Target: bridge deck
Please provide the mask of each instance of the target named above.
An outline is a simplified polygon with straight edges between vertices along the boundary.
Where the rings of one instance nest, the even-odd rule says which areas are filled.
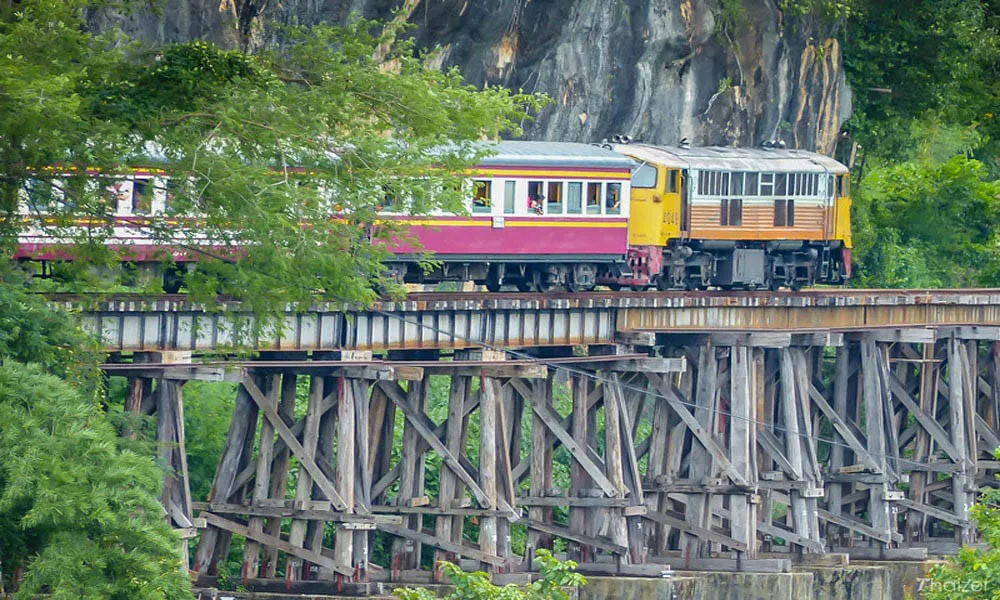
[[[402,301],[381,301],[366,309],[329,303],[285,315],[282,331],[259,331],[250,337],[255,319],[235,303],[223,302],[213,308],[189,302],[181,295],[153,299],[113,298],[93,303],[79,297],[54,297],[55,305],[81,312],[82,323],[89,331],[100,332],[105,348],[115,351],[185,350],[210,352],[241,344],[259,350],[359,350],[452,349],[482,346],[520,347],[613,344],[630,332],[728,331],[733,332],[843,332],[871,329],[953,326],[1000,326],[1000,290],[815,290],[803,292],[706,292],[546,294],[416,293]]]

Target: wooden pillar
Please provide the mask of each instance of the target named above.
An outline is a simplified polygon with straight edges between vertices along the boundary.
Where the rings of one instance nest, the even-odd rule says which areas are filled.
[[[194,535],[192,527],[192,504],[186,454],[182,387],[183,381],[161,379],[158,384],[157,420],[157,437],[160,459],[170,470],[164,479],[162,501],[167,513],[168,521],[177,529],[183,529],[181,546],[183,563],[186,571],[189,565],[187,539]]]
[[[370,382],[362,379],[355,379],[351,381],[354,393],[354,416],[356,456],[354,460],[354,492],[355,511],[364,514],[370,513],[372,502],[371,493],[372,475],[369,469],[369,416]],[[369,530],[359,529],[353,532],[353,563],[358,581],[367,581],[369,565]]]
[[[310,377],[309,396],[301,445],[306,458],[315,460],[322,413],[322,402],[324,395],[324,381],[322,377],[314,375]],[[304,505],[310,502],[312,497],[312,476],[304,469],[299,469],[296,490],[296,502],[300,505]],[[292,521],[289,537],[290,544],[299,547],[304,547],[308,524],[305,520],[298,519]],[[306,579],[307,574],[301,572],[302,560],[289,554],[286,564],[286,581],[289,582],[300,579]]]
[[[757,478],[753,452],[756,446],[755,432],[756,410],[756,399],[751,396],[754,389],[751,375],[752,369],[750,349],[744,346],[733,346],[730,352],[730,397],[731,401],[730,434],[730,458],[735,470],[744,477],[749,485],[755,485]],[[757,528],[756,504],[752,502],[750,496],[745,494],[730,495],[730,523],[732,538],[748,545],[747,558],[756,558]]]
[[[605,471],[608,479],[616,491],[616,497],[625,498],[624,463],[621,414],[623,404],[622,399],[622,391],[616,374],[611,374],[611,381],[605,381]],[[608,536],[612,542],[620,546],[628,546],[628,533],[626,521],[620,508],[610,508],[608,512]]]
[[[451,379],[451,384],[445,446],[454,456],[459,457],[463,452],[463,440],[465,433],[464,407],[468,397],[469,377],[454,374]],[[442,466],[440,475],[439,496],[439,505],[443,511],[455,506],[459,486],[458,477],[446,466]],[[436,537],[448,541],[453,540],[456,535],[461,536],[463,520],[460,516],[443,515],[436,518]],[[435,550],[435,565],[441,560],[454,562],[455,558],[451,553],[441,550]]]
[[[552,487],[552,447],[546,425],[537,412],[533,411],[532,432],[532,448],[530,468],[530,496],[539,497],[548,495]],[[527,541],[525,558],[529,565],[533,564],[535,550],[542,548],[552,549],[552,539],[551,535],[529,528]],[[546,407],[551,407],[551,379],[536,381],[533,390],[533,396],[530,401]],[[534,521],[550,522],[551,509],[533,505],[529,510],[529,518]]]
[[[262,422],[252,498],[253,505],[260,505],[270,497],[271,487],[272,464],[274,455],[275,429],[272,423],[265,417]],[[258,542],[248,538],[245,545],[242,572],[242,578],[245,585],[251,577],[257,577],[259,572],[259,561],[261,546]],[[279,394],[278,375],[270,373],[265,379],[264,389],[267,400],[273,406],[277,407]],[[249,521],[249,530],[253,533],[263,534],[265,522],[263,517],[251,517]]]
[[[883,400],[879,361],[884,359],[873,339],[866,336],[861,343],[861,363],[863,387],[863,395],[865,418],[865,430],[869,452],[873,457],[884,474],[887,468]],[[889,506],[884,497],[885,485],[871,484],[869,488],[868,511],[873,529],[887,536],[891,534]]]
[[[255,435],[258,412],[257,406],[245,388],[241,385],[238,392],[230,428],[209,496],[209,502],[227,503],[235,492],[234,485],[237,476],[247,461],[252,448]],[[217,563],[218,557],[228,552],[228,544],[231,534],[215,527],[209,526],[203,533],[197,550],[193,567],[194,571],[211,575],[217,574]],[[224,546],[226,552],[218,552]]]
[[[516,494],[513,470],[520,453],[519,438],[517,447],[513,446],[512,438],[514,433],[512,425],[514,419],[520,419],[520,414],[516,412],[516,408],[514,400],[516,395],[511,384],[500,387],[500,395],[497,413],[497,436],[496,445],[497,467],[497,502],[513,508],[516,504]],[[498,556],[504,559],[503,572],[510,572],[514,566],[514,558],[511,535],[511,523],[509,518],[501,517],[497,521]]]
[[[337,440],[339,451],[337,452],[335,485],[338,492],[345,501],[347,514],[353,513],[355,504],[355,426],[355,406],[356,398],[353,382],[341,377],[336,381],[338,396],[338,417]],[[349,568],[353,566],[353,531],[341,524],[337,528],[334,544],[334,560],[339,564]]]
[[[407,418],[404,422],[403,442],[400,458],[400,481],[396,504],[403,507],[410,506],[415,498],[422,497],[424,492],[425,464],[424,446],[419,433],[412,423]],[[413,540],[394,538],[392,545],[392,555],[390,568],[394,571],[419,569],[422,544]],[[430,380],[409,381],[406,401],[417,414],[425,414]],[[422,528],[421,515],[404,516],[404,524],[409,530],[418,531]],[[447,468],[442,465],[441,474],[442,485],[447,476]],[[446,517],[438,517],[439,524],[446,519],[450,522]]]
[[[573,410],[571,418],[573,439],[581,448],[587,448],[588,438],[589,391],[590,387],[588,377],[582,374],[574,374],[572,378]],[[584,491],[592,486],[592,480],[586,470],[579,462],[573,460],[571,468],[570,497],[581,497]],[[569,529],[575,533],[586,534],[586,508],[578,506],[570,506]],[[594,548],[575,542],[570,542],[569,547],[569,557],[576,562],[588,562],[593,560]]]
[[[713,416],[716,399],[718,363],[714,345],[710,342],[702,346],[699,353],[695,387],[695,405],[694,416],[701,428],[708,432],[712,430]],[[713,476],[713,460],[707,449],[692,435],[688,459],[689,469],[689,478],[697,483]],[[703,528],[710,527],[711,494],[689,494],[685,514],[686,521]],[[707,552],[707,544],[690,534],[684,534],[681,549],[685,556],[691,558],[697,557]]]
[[[804,464],[802,452],[801,432],[799,426],[799,408],[794,361],[788,347],[780,350],[780,381],[781,399],[786,455],[790,466],[801,482],[806,482],[804,475]],[[796,489],[789,490],[790,512],[795,533],[804,538],[810,538],[811,530],[810,523],[813,517],[809,512],[807,504],[800,491]]]
[[[649,437],[650,443],[645,481],[647,485],[656,485],[668,479],[665,475],[668,467],[668,444],[670,440],[670,412],[668,402],[658,397],[653,407],[651,429]],[[647,533],[648,547],[652,550],[654,555],[662,556],[668,549],[668,538],[670,531],[669,525],[656,522]],[[654,507],[659,512],[666,512],[668,500],[665,493],[658,491],[655,495],[656,501]]]
[[[968,435],[966,430],[965,399],[965,382],[967,375],[962,356],[965,349],[961,340],[953,337],[948,340],[949,406],[949,420],[952,445],[962,455],[955,458],[959,469],[952,477],[952,490],[955,516],[960,520],[968,522],[971,503],[971,495],[968,491],[971,485],[970,468],[970,460],[967,454],[968,448]],[[971,542],[971,526],[955,526],[956,541],[960,544],[967,544]]]
[[[481,509],[493,511],[497,510],[497,458],[496,454],[497,444],[497,419],[500,393],[500,382],[493,378],[482,377],[480,381],[480,423],[479,482],[485,496],[486,504]],[[496,555],[498,547],[497,540],[497,517],[485,516],[480,519],[480,530],[479,535],[480,551],[489,555]],[[480,568],[489,571],[495,571],[494,566],[484,562]]]

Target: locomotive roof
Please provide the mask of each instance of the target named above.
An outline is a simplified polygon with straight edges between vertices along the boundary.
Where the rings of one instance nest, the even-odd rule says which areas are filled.
[[[612,147],[617,151],[631,156],[639,160],[663,165],[702,170],[716,169],[738,171],[848,173],[847,166],[827,156],[809,151],[792,149],[713,147],[684,147],[656,146],[644,144],[617,144]]]
[[[603,147],[586,143],[535,141],[503,141],[486,145],[495,152],[481,161],[481,166],[508,166],[512,165],[537,166],[593,167],[631,169],[633,161],[627,157]]]

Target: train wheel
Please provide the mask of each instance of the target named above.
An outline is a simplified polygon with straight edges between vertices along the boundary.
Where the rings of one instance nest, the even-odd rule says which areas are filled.
[[[533,292],[537,291],[533,281],[528,279],[522,279],[516,282],[517,289],[521,292]]]

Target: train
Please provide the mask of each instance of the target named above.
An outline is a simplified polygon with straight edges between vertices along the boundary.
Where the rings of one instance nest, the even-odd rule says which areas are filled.
[[[379,222],[408,230],[406,241],[390,241],[389,273],[400,283],[434,285],[444,282],[473,283],[493,292],[505,289],[539,293],[561,288],[575,293],[603,286],[613,289],[797,289],[818,284],[843,285],[851,276],[850,174],[846,166],[822,154],[778,147],[740,148],[648,145],[618,137],[614,143],[503,141],[488,144],[488,156],[466,174],[464,215],[439,211],[417,216],[409,214],[405,200],[379,201]],[[163,271],[164,291],[175,292],[183,285],[183,273],[196,265],[197,253],[167,252],[175,266],[164,267],[164,247],[135,224],[155,219],[178,219],[169,212],[171,182],[162,170],[133,168],[124,176],[100,175],[113,198],[114,230],[109,243],[127,248],[132,262]],[[42,227],[27,227],[20,237],[15,259],[43,265],[62,259],[58,241]],[[26,214],[58,186],[34,178],[24,188],[22,207]],[[431,269],[424,260],[429,252],[435,260]]]

